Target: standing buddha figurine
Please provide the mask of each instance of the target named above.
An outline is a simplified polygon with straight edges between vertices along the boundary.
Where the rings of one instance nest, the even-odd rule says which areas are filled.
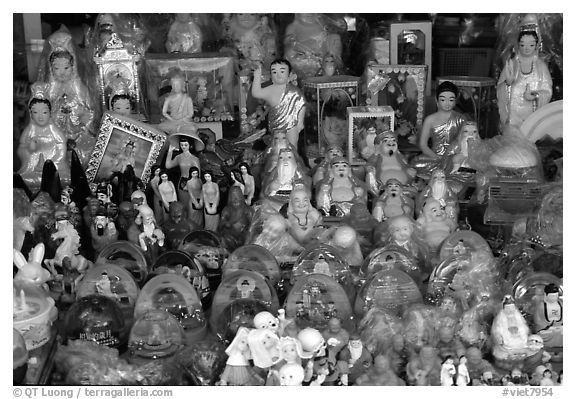
[[[546,63],[539,57],[538,50],[541,40],[538,33],[538,26],[529,14],[523,22],[518,37],[517,55],[513,49],[511,60],[506,60],[498,81],[497,88],[498,107],[502,126],[509,124],[519,127],[526,118],[537,109],[549,103],[552,95],[552,79]]]

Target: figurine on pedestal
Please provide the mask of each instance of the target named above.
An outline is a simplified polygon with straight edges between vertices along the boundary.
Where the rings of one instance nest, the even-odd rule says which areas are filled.
[[[277,130],[285,130],[289,143],[298,149],[298,142],[300,133],[304,127],[305,105],[305,100],[300,90],[289,82],[289,78],[291,70],[291,65],[287,60],[281,59],[276,59],[271,64],[271,73],[272,85],[263,88],[261,80],[262,76],[261,64],[254,72],[254,79],[251,92],[254,97],[260,99],[264,100],[270,109],[268,117],[268,128],[271,133]]]
[[[46,96],[52,105],[51,111],[53,120],[60,129],[65,132],[66,138],[75,142],[75,149],[83,165],[87,165],[96,141],[94,129],[95,104],[88,88],[79,75],[79,62],[72,36],[65,27],[61,27],[58,31],[54,32],[47,40],[38,69],[38,82],[49,82],[49,88]]]
[[[372,214],[376,221],[381,222],[394,217],[404,215],[410,218],[414,216],[414,200],[404,192],[404,185],[397,179],[392,178],[385,181],[384,192],[376,199],[372,212]]]
[[[194,21],[190,13],[176,13],[174,22],[173,22],[170,27],[165,45],[168,53],[197,53],[202,51],[203,36],[200,28]]]
[[[326,22],[322,20],[323,16],[319,14],[305,13],[297,13],[293,22],[286,27],[284,38],[284,57],[292,63],[300,80],[309,77],[319,75],[322,70],[322,63],[325,57],[329,55],[333,56],[338,67],[342,64],[342,43],[339,34],[329,30]]]
[[[367,200],[367,193],[362,183],[353,176],[349,161],[343,157],[332,158],[330,173],[319,183],[316,198],[317,208],[326,216],[333,216],[342,217],[348,214],[353,203],[361,203],[366,204]]]
[[[409,167],[403,155],[399,152],[398,147],[397,138],[393,131],[387,131],[378,134],[374,142],[377,147],[374,154],[369,160],[367,167],[367,175],[366,179],[371,191],[376,195],[380,194],[381,190],[389,179],[396,179],[402,184],[407,184],[415,177],[416,173],[415,169]]]
[[[424,120],[419,141],[419,146],[423,154],[417,157],[413,160],[412,165],[416,169],[419,176],[429,176],[432,171],[442,165],[442,158],[446,153],[447,149],[450,144],[457,136],[461,126],[465,122],[465,118],[460,114],[454,111],[458,94],[458,89],[456,85],[449,81],[444,81],[438,87],[436,91],[436,97],[438,109],[435,113],[428,115]],[[432,144],[430,148],[428,142],[431,138]]]
[[[518,45],[516,51],[512,50],[512,59],[506,60],[497,85],[497,96],[501,125],[511,124],[519,127],[526,118],[537,109],[549,103],[552,95],[552,79],[549,71],[546,62],[539,57],[538,50],[540,43],[536,22],[525,20],[518,36]]]
[[[21,135],[17,152],[22,165],[18,173],[30,188],[40,187],[43,167],[46,160],[52,160],[62,181],[70,182],[70,170],[67,158],[67,139],[65,134],[53,121],[51,115],[51,103],[46,96],[47,84],[33,84],[32,89],[32,96],[29,104],[30,122]]]

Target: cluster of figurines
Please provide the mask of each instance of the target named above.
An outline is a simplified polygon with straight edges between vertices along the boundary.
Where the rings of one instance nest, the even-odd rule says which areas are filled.
[[[193,121],[194,101],[184,90],[185,78],[176,72],[171,78],[171,91],[163,104],[164,121],[157,126],[169,136],[147,183],[134,175],[135,160],[130,148],[115,157],[111,177],[89,185],[82,173],[95,142],[92,105],[76,72],[74,53],[67,47],[72,36],[61,31],[49,38],[48,81],[35,83],[29,106],[31,121],[21,136],[18,152],[23,165],[18,173],[24,190],[14,189],[14,239],[16,278],[54,290],[54,280],[62,283],[59,300],[68,304],[76,300],[76,288],[103,252],[120,241],[135,248],[151,266],[166,252],[189,248],[191,257],[206,271],[210,286],[189,282],[201,291],[215,293],[222,278],[222,263],[214,260],[250,244],[264,249],[283,265],[292,265],[306,251],[324,245],[341,259],[352,281],[345,281],[321,253],[309,274],[322,277],[321,284],[347,285],[346,300],[360,303],[354,308],[358,323],[336,298],[322,298],[319,282],[293,295],[294,305],[285,302],[278,317],[266,312],[255,314],[234,327],[232,337],[216,337],[226,343],[227,364],[216,380],[218,385],[552,385],[561,380],[551,362],[561,359],[563,313],[560,284],[548,284],[535,297],[525,316],[507,291],[497,287],[493,255],[462,239],[452,244],[451,237],[468,226],[459,218],[459,200],[467,188],[474,187],[496,168],[538,168],[539,160],[532,146],[514,132],[493,142],[479,139],[478,126],[454,110],[459,89],[449,80],[439,85],[435,94],[438,110],[424,118],[419,144],[422,154],[409,160],[400,152],[395,132],[368,128],[358,147],[364,165],[353,165],[342,147],[332,144],[315,165],[307,160],[299,144],[304,127],[305,99],[294,81],[293,70],[316,72],[317,20],[300,17],[287,30],[286,59],[272,57],[267,65],[260,57],[243,66],[253,71],[252,96],[264,102],[268,113],[268,145],[263,151],[245,151],[241,160],[222,159],[215,151],[215,137],[201,138]],[[534,57],[538,36],[522,31],[517,66],[507,63],[501,84],[508,88],[506,126],[518,128],[521,109],[519,103],[544,104],[550,97],[549,73],[534,79],[534,88],[518,81],[542,67]],[[241,35],[241,50],[252,56],[267,47],[264,23],[237,15],[229,23],[230,35]],[[178,17],[166,46],[171,51],[191,51],[200,36],[190,19]],[[110,111],[130,117],[132,98],[119,92],[111,96]],[[434,289],[448,256],[455,260],[451,283],[439,296]],[[222,247],[202,245],[187,247],[189,236],[200,230],[214,235]],[[255,277],[239,279],[240,300],[256,299]],[[367,268],[374,251],[387,251],[408,260],[399,266],[392,257]],[[22,254],[40,245],[46,251],[29,263]],[[326,30],[321,30],[322,43],[337,52],[339,47]],[[57,172],[55,181],[45,181],[47,165]],[[484,202],[485,186],[477,186],[477,202]],[[269,70],[271,85],[263,84],[263,64]],[[525,72],[523,57],[532,57],[531,71]],[[210,310],[210,296],[201,295],[206,310]],[[42,189],[35,195],[26,195],[26,187]],[[211,166],[215,163],[222,175],[217,179]],[[517,84],[526,87],[519,100]],[[172,179],[169,169],[175,169],[179,178]],[[58,192],[61,181],[67,188]]]

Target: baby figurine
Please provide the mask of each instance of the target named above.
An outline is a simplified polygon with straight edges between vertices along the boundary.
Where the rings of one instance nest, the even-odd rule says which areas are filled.
[[[454,232],[457,226],[455,221],[449,217],[439,201],[433,198],[430,198],[425,202],[422,214],[417,220],[417,224],[424,240],[433,252],[437,252],[444,240],[453,232]]]
[[[190,13],[177,13],[175,16],[175,20],[170,27],[165,45],[168,53],[199,53],[202,49],[203,36],[200,28],[194,21]]]

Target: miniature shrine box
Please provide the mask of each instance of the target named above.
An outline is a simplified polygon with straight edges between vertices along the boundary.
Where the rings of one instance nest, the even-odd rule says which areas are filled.
[[[482,138],[488,138],[493,136],[497,130],[497,126],[498,118],[496,114],[496,79],[488,77],[469,76],[444,76],[436,78],[438,86],[445,81],[450,81],[458,87],[459,93],[457,100],[457,108],[470,119],[476,121],[478,125],[479,133]]]
[[[358,106],[360,77],[342,75],[332,76],[309,77],[303,81],[303,88],[308,110],[305,123],[307,132],[313,132],[306,137],[307,148],[318,151],[318,154],[311,154],[314,159],[317,155],[321,156],[328,145],[338,142],[344,147],[347,133],[346,124],[346,108]],[[325,137],[325,132],[330,135]]]
[[[347,151],[347,156],[350,162],[351,166],[365,165],[366,161],[360,157],[359,150],[359,143],[366,134],[368,124],[375,122],[377,131],[378,132],[389,130],[394,131],[394,124],[395,110],[390,106],[360,106],[356,107],[347,107],[348,132]]]

